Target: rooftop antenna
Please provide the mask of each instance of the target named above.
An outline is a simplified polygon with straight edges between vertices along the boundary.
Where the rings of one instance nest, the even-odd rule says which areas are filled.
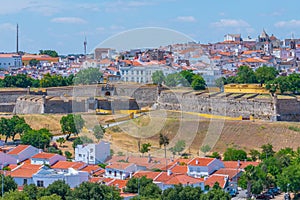
[[[18,34],[19,28],[17,23],[16,32],[16,52],[18,55],[19,51],[19,35]]]

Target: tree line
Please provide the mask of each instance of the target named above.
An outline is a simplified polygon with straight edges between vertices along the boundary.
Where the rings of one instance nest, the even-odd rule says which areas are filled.
[[[253,83],[264,85],[266,89],[270,91],[272,94],[279,90],[281,94],[288,92],[295,94],[298,94],[300,91],[300,74],[293,73],[286,76],[278,74],[280,73],[273,67],[264,66],[260,67],[254,71],[248,66],[240,66],[237,71],[237,75],[228,77],[227,78],[223,77],[220,78],[215,81],[217,87],[222,88],[224,85],[233,83],[238,84],[255,84]]]
[[[5,88],[9,87],[28,88],[26,87],[43,88],[52,87],[67,86],[71,85],[88,84],[93,84],[97,83],[101,80],[102,74],[98,69],[94,68],[90,68],[79,71],[75,76],[72,74],[66,77],[64,77],[61,75],[55,75],[57,74],[52,75],[48,73],[43,76],[40,80],[32,78],[25,74],[10,75],[6,76],[5,77],[4,79],[0,79],[0,87],[5,87]]]
[[[169,74],[166,76],[162,73],[164,72],[160,70],[155,72],[152,75],[152,80],[154,84],[160,84],[164,83],[166,86],[171,87],[183,86],[184,87],[191,87],[195,90],[204,90],[206,87],[206,83],[202,76],[198,74],[195,74],[191,71],[193,70],[186,70],[176,73]]]

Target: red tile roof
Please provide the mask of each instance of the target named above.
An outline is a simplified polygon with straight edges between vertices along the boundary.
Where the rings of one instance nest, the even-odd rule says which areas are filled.
[[[222,168],[220,169],[213,174],[218,175],[226,175],[230,178],[228,179],[232,179],[233,177],[237,177],[235,176],[242,170],[238,169],[240,170],[228,168]]]
[[[186,165],[180,166],[182,165],[177,165],[171,169],[172,173],[181,174],[187,174],[188,169]]]
[[[176,176],[172,176],[171,178],[164,182],[164,184],[171,185],[177,185],[181,184],[185,185],[190,184],[194,184],[204,182],[204,179],[203,178],[199,179],[200,178],[195,178],[185,175],[174,175]]]
[[[121,189],[125,188],[128,181],[129,180],[124,180],[114,179],[106,184],[109,186],[114,186],[120,189]]]
[[[58,154],[48,153],[42,152],[40,153],[39,153],[33,156],[32,158],[45,159],[49,159],[57,155]]]
[[[238,161],[223,161],[225,169],[226,168],[236,169],[238,167]],[[239,168],[242,169],[243,169],[249,165],[257,166],[259,163],[260,162],[255,162],[245,161],[247,162],[243,161],[241,161],[239,162],[240,164]]]
[[[216,182],[218,182],[220,187],[223,188],[226,186],[226,182],[227,182],[226,180],[227,176],[225,175],[212,175],[210,176],[204,181],[205,185],[210,185],[208,186],[213,187]]]
[[[17,155],[23,151],[23,150],[27,149],[30,145],[19,145],[17,146],[12,150],[7,153],[8,154],[13,155]]]
[[[137,178],[139,178],[145,176],[146,178],[154,180],[161,172],[157,172],[145,171],[139,171],[137,172],[133,175],[133,176]]]
[[[51,168],[56,169],[67,169],[72,168],[78,170],[82,169],[86,164],[83,162],[76,162],[62,161],[58,161],[58,162],[54,164]]]
[[[195,158],[191,160],[188,164],[188,165],[195,166],[207,166],[214,160],[216,159],[214,158],[208,158],[204,157],[206,158]]]
[[[44,165],[36,165],[28,164],[24,164],[19,167],[20,168],[15,168],[14,170],[10,171],[10,176],[14,177],[27,178],[31,178],[33,174],[37,173],[42,167]]]
[[[93,174],[95,172],[102,170],[102,168],[97,165],[89,165],[81,169],[81,171],[85,171],[91,174]]]
[[[107,166],[106,167],[106,168],[117,169],[123,170],[127,168],[132,165],[134,164],[132,163],[117,162],[115,162]]]

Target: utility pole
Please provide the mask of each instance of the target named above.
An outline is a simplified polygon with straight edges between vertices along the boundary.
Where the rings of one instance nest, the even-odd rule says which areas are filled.
[[[17,23],[16,32],[16,52],[18,55],[19,51],[19,35],[18,34],[19,28]]]

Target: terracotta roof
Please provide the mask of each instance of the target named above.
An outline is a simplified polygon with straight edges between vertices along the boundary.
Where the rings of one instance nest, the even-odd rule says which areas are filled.
[[[133,176],[139,178],[145,176],[146,178],[154,180],[161,172],[157,172],[145,171],[140,171],[136,172]]]
[[[0,54],[0,58],[10,58],[14,56],[20,56],[17,54],[12,54],[8,53],[6,54],[5,52],[4,54]]]
[[[128,181],[129,180],[125,180],[113,179],[112,181],[107,183],[108,186],[114,186],[120,189],[121,189],[125,188]]]
[[[132,165],[134,164],[132,163],[119,162],[115,162],[107,166],[106,167],[106,168],[117,169],[123,170],[127,168]]]
[[[177,165],[171,169],[172,173],[181,174],[186,174],[188,169],[186,165],[180,166],[182,165]]]
[[[185,175],[176,175],[172,177],[165,182],[164,183],[164,184],[171,185],[176,185],[181,184],[185,185],[190,184],[194,184],[202,182],[204,182],[204,179],[203,178],[199,179],[200,178],[195,178]]]
[[[99,183],[103,178],[104,177],[93,177],[89,179],[89,182],[95,183]]]
[[[81,171],[85,171],[91,174],[97,171],[103,170],[102,169],[100,166],[96,165],[89,165],[81,169]]]
[[[262,63],[260,62],[265,63],[266,63],[266,61],[262,59],[258,58],[247,58],[245,59],[240,61],[240,62],[255,63]]]
[[[59,154],[48,153],[42,152],[40,153],[39,153],[33,156],[32,158],[45,159],[49,159]]]
[[[195,166],[207,166],[214,160],[216,159],[214,158],[195,158],[191,160],[188,164],[188,165]]]
[[[226,175],[230,178],[228,179],[232,179],[233,177],[237,177],[235,176],[242,170],[238,169],[240,170],[228,168],[222,168],[220,169],[213,174],[218,175]]]
[[[238,161],[223,161],[224,165],[225,168],[229,168],[236,169],[238,167]],[[242,169],[243,169],[249,165],[257,166],[259,163],[260,162],[255,162],[245,161],[247,162],[243,161],[241,161],[239,162],[240,164],[239,168]]]
[[[212,175],[210,176],[204,181],[205,185],[210,185],[208,186],[213,187],[216,182],[218,182],[220,187],[223,188],[224,188],[226,184],[226,180],[227,176],[225,175]]]
[[[51,168],[56,169],[65,169],[72,168],[78,170],[83,168],[86,164],[83,162],[76,162],[62,161],[58,161],[58,162],[54,164]]]
[[[105,173],[105,169],[102,169],[93,173],[93,176],[101,176]]]
[[[18,168],[13,169],[15,170],[10,171],[10,174],[9,175],[13,177],[30,178],[31,178],[33,174],[37,173],[42,167],[43,165],[24,164]]]
[[[19,145],[17,146],[12,150],[7,153],[8,154],[13,155],[17,155],[21,152],[29,147],[31,145]]]

